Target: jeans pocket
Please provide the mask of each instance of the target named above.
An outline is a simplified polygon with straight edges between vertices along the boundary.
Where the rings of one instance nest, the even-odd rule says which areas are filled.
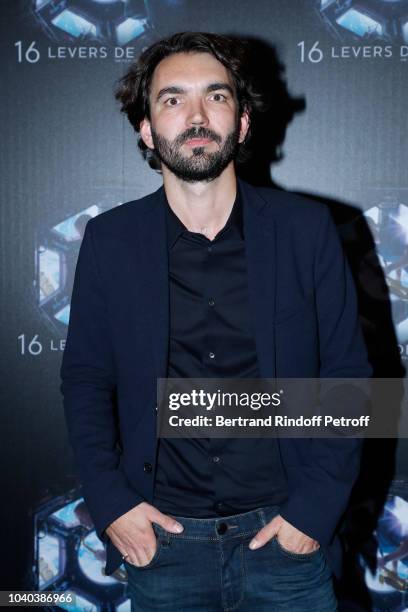
[[[289,550],[283,547],[283,546],[278,539],[276,535],[272,539],[272,543],[276,543],[275,544],[280,553],[287,557],[295,560],[304,561],[310,560],[320,556],[321,554],[321,547],[308,553],[297,553]]]

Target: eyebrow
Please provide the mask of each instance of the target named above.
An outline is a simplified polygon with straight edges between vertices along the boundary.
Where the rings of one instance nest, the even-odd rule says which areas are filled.
[[[186,93],[186,89],[180,86],[170,86],[161,89],[158,93],[156,100],[157,101],[165,95],[170,94],[181,94]],[[206,93],[222,89],[228,91],[234,97],[234,91],[230,84],[225,82],[215,82],[210,84],[206,88]]]

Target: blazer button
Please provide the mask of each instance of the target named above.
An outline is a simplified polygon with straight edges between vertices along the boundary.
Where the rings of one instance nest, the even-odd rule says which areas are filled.
[[[144,472],[148,473],[152,472],[152,467],[151,463],[147,462],[145,462],[143,466]]]

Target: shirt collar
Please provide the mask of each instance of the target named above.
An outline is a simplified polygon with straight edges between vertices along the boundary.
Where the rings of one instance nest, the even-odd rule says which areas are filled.
[[[164,197],[166,210],[167,242],[169,251],[174,245],[183,232],[187,232],[189,231],[174,212],[168,202],[164,191]],[[233,207],[224,227],[220,231],[218,235],[231,227],[235,230],[242,239],[244,238],[243,229],[242,198],[240,194],[239,184],[237,186],[237,192]]]

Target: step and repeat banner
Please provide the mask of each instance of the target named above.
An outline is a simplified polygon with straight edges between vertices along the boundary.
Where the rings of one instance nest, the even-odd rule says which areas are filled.
[[[1,257],[1,463],[2,487],[1,588],[76,592],[76,610],[130,610],[123,566],[112,576],[104,576],[105,551],[95,532],[76,479],[64,422],[59,373],[69,319],[71,291],[77,256],[87,221],[107,210],[151,192],[161,184],[161,177],[148,167],[138,151],[136,134],[120,113],[113,94],[116,81],[146,46],[176,31],[197,30],[237,35],[252,42],[254,71],[270,90],[271,111],[255,125],[254,158],[239,172],[247,181],[295,191],[324,202],[329,206],[346,250],[358,291],[361,319],[375,377],[404,377],[408,358],[408,149],[406,102],[408,98],[408,0],[139,0],[2,0],[0,4],[1,34]],[[346,560],[345,578],[338,587],[342,610],[408,611],[408,453],[406,441],[376,439],[365,442],[362,469],[342,528]]]

